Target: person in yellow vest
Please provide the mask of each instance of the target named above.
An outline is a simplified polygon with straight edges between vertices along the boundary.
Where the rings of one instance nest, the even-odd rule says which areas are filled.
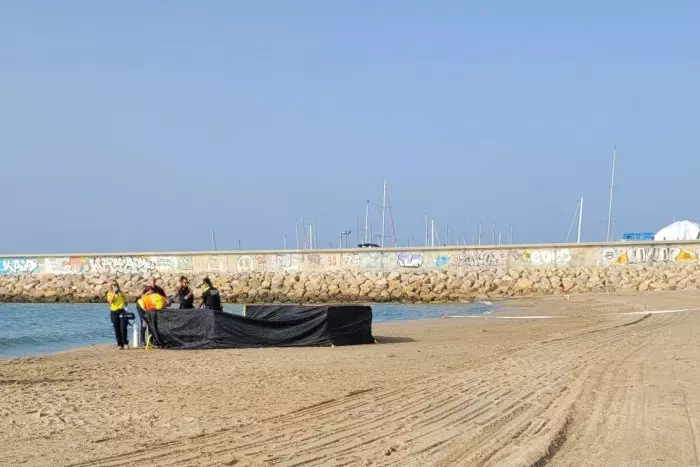
[[[168,305],[168,302],[166,293],[161,287],[157,285],[157,279],[152,276],[148,278],[148,282],[142,293],[137,300],[136,308],[140,318],[140,342],[145,343],[145,338],[146,322],[143,315],[144,311],[151,311],[157,309],[161,309]]]
[[[110,317],[113,326],[118,347],[121,350],[128,347],[128,338],[127,329],[128,321],[123,316],[127,302],[126,298],[123,293],[117,281],[116,280],[112,282],[110,289],[107,294],[107,301],[110,306]]]

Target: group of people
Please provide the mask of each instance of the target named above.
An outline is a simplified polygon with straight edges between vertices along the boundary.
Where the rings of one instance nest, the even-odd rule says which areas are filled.
[[[169,298],[163,288],[157,285],[156,277],[150,277],[144,289],[137,299],[136,306],[140,320],[140,336],[141,342],[145,342],[145,335],[146,323],[144,317],[145,310],[141,303],[145,297],[157,297],[167,306],[178,301],[180,309],[194,309],[194,293],[189,287],[189,280],[183,275],[180,279],[177,294]],[[128,320],[126,316],[127,299],[118,282],[114,280],[107,295],[107,301],[110,306],[110,317],[114,330],[118,348],[121,349],[128,348],[128,339],[127,332]],[[219,311],[223,311],[221,299],[218,289],[214,287],[211,280],[207,276],[201,285],[204,289],[197,307]]]

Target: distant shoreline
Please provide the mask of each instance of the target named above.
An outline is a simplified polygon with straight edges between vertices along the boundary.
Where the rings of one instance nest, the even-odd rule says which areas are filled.
[[[114,339],[106,304],[60,304],[58,308],[53,304],[0,304],[0,311],[6,311],[11,314],[0,313],[0,321],[11,320],[4,324],[13,327],[0,329],[0,359],[8,359],[32,356],[40,357],[74,349],[106,344],[108,348]],[[497,308],[492,305],[472,304],[431,304],[367,304],[373,308],[373,326],[381,326],[387,323],[423,321],[438,318],[445,314],[474,314],[489,313]],[[228,313],[239,314],[242,310],[242,305],[230,304],[223,309]],[[32,323],[50,322],[52,327],[49,331],[42,326],[34,328]],[[129,327],[129,340],[132,341],[133,327]],[[177,313],[177,309],[172,310]]]

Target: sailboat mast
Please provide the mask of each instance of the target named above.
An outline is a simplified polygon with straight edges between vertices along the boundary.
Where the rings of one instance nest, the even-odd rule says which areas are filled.
[[[383,194],[382,209],[381,232],[381,239],[380,246],[384,248],[385,228],[385,219],[386,207],[387,187],[387,183],[385,179],[383,186]]]
[[[371,201],[367,200],[366,208],[365,223],[365,242],[363,243],[370,243],[368,238],[369,232],[369,208],[370,202]]]
[[[299,250],[299,238],[298,225],[298,221],[299,220],[295,219],[295,229],[296,245],[296,249]]]
[[[426,248],[429,244],[428,243],[428,215],[426,212],[425,217],[425,244]]]
[[[614,182],[615,176],[616,154],[616,147],[613,147],[613,157],[612,172],[610,188],[609,204],[608,219],[606,239],[608,243],[611,239],[612,213],[613,202]]]
[[[389,211],[391,224],[392,228],[392,232],[393,246],[397,248],[397,243],[396,228],[393,215],[393,210],[389,192],[387,187],[387,206]]]
[[[584,199],[582,196],[580,200],[579,211],[579,217],[578,228],[577,239],[577,243],[581,243],[581,237],[582,221],[583,207]]]
[[[313,218],[313,223],[314,237],[314,241],[313,241],[315,248],[318,248],[318,236],[316,226],[316,220],[317,219]]]

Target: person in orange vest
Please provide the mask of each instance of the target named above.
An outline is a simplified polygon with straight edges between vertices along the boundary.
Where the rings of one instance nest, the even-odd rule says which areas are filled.
[[[145,343],[145,335],[146,323],[144,317],[144,310],[139,303],[139,299],[147,295],[152,294],[157,294],[162,296],[166,301],[166,307],[168,302],[166,293],[161,287],[157,285],[157,279],[151,275],[148,280],[147,284],[138,298],[137,296],[136,308],[140,318],[140,342]]]

